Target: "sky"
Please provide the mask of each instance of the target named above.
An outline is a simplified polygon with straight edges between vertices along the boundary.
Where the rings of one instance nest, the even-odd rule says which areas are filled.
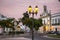
[[[0,13],[8,17],[12,17],[17,19],[18,18],[22,18],[23,17],[23,13],[27,11],[27,9],[29,6],[30,4],[34,10],[35,5],[36,6],[37,5],[39,9],[37,17],[36,15],[35,18],[39,18],[41,16],[39,15],[43,13],[43,5],[46,5],[49,12],[50,9],[52,14],[55,13],[56,13],[60,12],[60,2],[57,0],[0,0]]]

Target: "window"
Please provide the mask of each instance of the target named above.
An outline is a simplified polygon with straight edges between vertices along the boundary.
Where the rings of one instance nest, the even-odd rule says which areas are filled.
[[[51,24],[53,24],[53,18],[51,21]]]
[[[45,20],[43,20],[43,24],[45,24]]]
[[[53,18],[51,21],[52,25],[53,24],[55,23]]]
[[[55,25],[57,23],[57,19],[55,19]]]
[[[57,19],[52,19],[51,23],[53,24],[57,24]]]
[[[60,18],[58,18],[58,23],[60,23]]]

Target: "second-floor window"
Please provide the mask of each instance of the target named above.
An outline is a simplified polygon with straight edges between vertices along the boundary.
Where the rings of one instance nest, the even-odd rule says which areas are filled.
[[[58,18],[58,23],[60,23],[60,18]]]

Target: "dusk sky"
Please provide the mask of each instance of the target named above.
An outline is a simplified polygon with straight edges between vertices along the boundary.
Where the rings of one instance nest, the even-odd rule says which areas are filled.
[[[35,5],[38,5],[39,9],[39,11],[37,17],[38,19],[39,17],[39,15],[43,13],[43,5],[46,5],[48,10],[51,10],[52,13],[56,13],[60,12],[60,2],[57,0],[0,0],[0,13],[8,17],[21,18],[23,13],[27,11],[28,6],[31,5],[34,10]],[[36,17],[36,16],[35,15],[35,17]]]

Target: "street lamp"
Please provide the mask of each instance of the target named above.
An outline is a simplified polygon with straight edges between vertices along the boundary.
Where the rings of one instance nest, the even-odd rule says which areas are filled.
[[[33,11],[31,6],[29,6],[28,9],[28,13],[31,14],[32,14],[32,18],[34,19],[34,14],[36,14],[37,16],[38,10],[38,6],[35,6],[34,10]],[[33,31],[34,27],[33,29],[34,23],[33,21],[35,20],[32,20],[32,24],[33,22],[32,27],[32,40],[34,40],[34,29]]]
[[[51,24],[52,26],[51,21],[51,10],[49,11],[50,21],[50,32],[51,30]]]
[[[30,5],[28,8],[28,13],[31,14],[32,12],[32,7]]]
[[[38,10],[38,6],[35,6],[34,12],[37,16]]]

